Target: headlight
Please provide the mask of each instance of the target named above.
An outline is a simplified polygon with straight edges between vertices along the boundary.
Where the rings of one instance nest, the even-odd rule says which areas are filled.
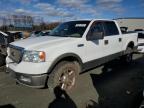
[[[45,52],[41,51],[24,51],[23,57],[22,60],[26,62],[35,62],[33,63],[44,62],[45,60]]]

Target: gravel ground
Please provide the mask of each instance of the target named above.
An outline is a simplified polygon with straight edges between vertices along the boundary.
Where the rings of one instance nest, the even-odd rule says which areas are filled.
[[[72,92],[67,93],[62,91],[63,96],[56,98],[54,93],[48,89],[35,89],[27,87],[21,85],[17,85],[13,79],[9,77],[9,75],[4,72],[5,68],[5,66],[1,67],[0,70],[0,108],[61,108],[60,104],[61,105],[65,108],[64,106],[69,106],[66,108],[86,108],[86,106],[89,106],[89,108],[96,108],[96,103],[99,97],[100,108],[138,108],[138,105],[141,103],[142,99],[142,91],[144,88],[144,57],[141,55],[135,55],[134,57],[135,59],[133,63],[127,66],[117,61],[108,64],[107,67],[109,70],[109,72],[104,72],[103,74],[97,75],[96,73],[100,71],[99,68],[93,69],[88,71],[80,76],[76,87]]]

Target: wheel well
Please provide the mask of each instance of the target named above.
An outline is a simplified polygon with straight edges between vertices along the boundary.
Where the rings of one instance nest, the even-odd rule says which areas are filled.
[[[50,74],[57,64],[63,61],[67,61],[71,62],[76,61],[78,64],[79,62],[80,67],[82,67],[82,62],[80,58],[73,56],[68,56],[60,58],[59,58],[55,61],[54,62],[50,68],[48,72],[48,74]]]
[[[65,57],[59,60],[59,62],[64,61],[71,61],[69,62],[75,61],[79,62],[79,61],[76,57],[70,56],[66,57]]]
[[[134,46],[134,42],[131,41],[128,45],[127,47],[132,48],[133,50]]]

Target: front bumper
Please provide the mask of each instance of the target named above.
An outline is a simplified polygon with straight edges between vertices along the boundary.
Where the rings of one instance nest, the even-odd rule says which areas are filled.
[[[47,74],[38,75],[34,75],[28,74],[18,73],[9,68],[6,69],[6,73],[7,73],[19,83],[30,87],[37,88],[41,88],[45,87],[47,78],[48,77]]]

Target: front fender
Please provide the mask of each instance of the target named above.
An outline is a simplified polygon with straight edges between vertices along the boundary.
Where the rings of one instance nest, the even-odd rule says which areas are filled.
[[[77,54],[71,53],[66,53],[64,54],[63,54],[56,58],[52,63],[49,69],[48,70],[48,74],[50,74],[51,73],[53,69],[56,65],[58,63],[62,60],[69,57],[74,57],[80,64],[81,66],[83,63],[81,59]]]

